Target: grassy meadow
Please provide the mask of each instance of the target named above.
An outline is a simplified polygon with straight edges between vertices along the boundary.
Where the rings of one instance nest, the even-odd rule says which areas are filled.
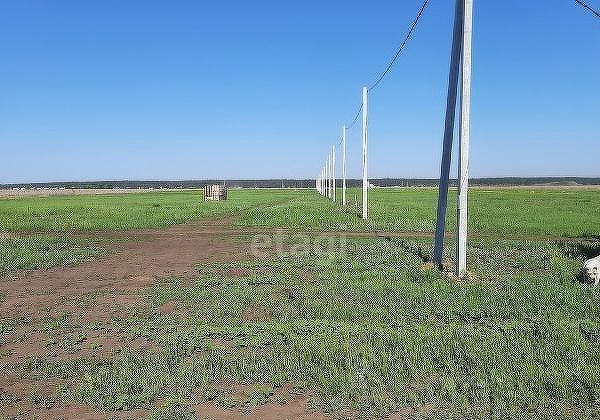
[[[104,254],[105,250],[95,242],[88,239],[73,238],[50,235],[25,235],[12,237],[0,238],[0,276],[12,271],[20,269],[30,269],[49,268],[55,266],[73,265]]]
[[[230,263],[215,261],[196,265],[193,281],[183,282],[178,276],[164,276],[140,291],[134,314],[91,324],[76,322],[69,313],[38,326],[54,348],[63,336],[73,337],[74,354],[70,358],[32,357],[16,368],[25,377],[60,385],[49,395],[32,395],[32,402],[51,407],[75,402],[103,411],[108,417],[143,407],[153,419],[202,418],[202,408],[207,404],[242,414],[265,404],[285,405],[295,393],[308,393],[310,408],[333,418],[374,418],[465,419],[579,419],[600,417],[600,291],[577,281],[583,259],[600,254],[600,190],[552,189],[471,190],[470,199],[469,279],[459,281],[427,264],[433,242],[425,234],[434,230],[436,191],[429,189],[371,189],[370,221],[361,221],[352,208],[344,209],[309,190],[233,190],[225,203],[202,203],[197,192],[157,193],[111,196],[81,196],[0,200],[0,229],[21,239],[0,242],[4,249],[24,248],[39,257],[37,261],[17,264],[12,253],[0,250],[0,269],[8,273],[2,281],[10,281],[10,269],[63,264],[62,251],[93,258],[91,242],[85,252],[77,242],[52,242],[71,231],[116,230],[159,227],[194,220],[212,220],[231,216],[232,227],[272,228],[281,227],[300,233],[284,235],[284,252]],[[122,347],[107,357],[78,356],[77,346],[99,330],[137,340],[142,338],[154,346],[141,352]],[[343,231],[367,231],[414,232],[414,238],[343,236]],[[320,232],[335,232],[335,250],[328,253],[311,246]],[[232,237],[238,247],[248,247],[254,239],[250,232]],[[49,243],[41,247],[27,244],[30,231]],[[454,198],[451,194],[448,224],[454,230]],[[448,239],[445,258],[452,263],[454,242]],[[11,326],[18,321],[3,313],[0,325]],[[231,390],[237,386],[247,387],[243,395]],[[4,337],[10,337],[12,329],[3,326]],[[10,397],[0,393],[0,402]]]
[[[435,228],[435,211],[437,204],[437,190],[429,188],[373,189],[369,191],[369,221],[364,221],[357,216],[361,207],[359,189],[348,189],[348,208],[339,207],[342,189],[338,189],[337,204],[320,197],[312,190],[230,190],[228,201],[215,203],[202,201],[201,191],[151,192],[141,194],[85,195],[7,199],[0,200],[0,232],[67,232],[109,230],[122,230],[163,227],[195,220],[210,220],[238,214],[234,223],[241,227],[265,227],[328,231],[363,231],[376,230],[406,232],[432,232]],[[596,189],[471,189],[469,197],[469,227],[472,232],[480,234],[503,234],[568,237],[600,237],[600,190]],[[455,191],[450,191],[447,224],[449,230],[455,229]],[[354,197],[358,197],[356,207]]]
[[[317,230],[346,230],[355,231],[376,230],[402,232],[433,232],[435,228],[437,201],[437,190],[430,188],[369,189],[369,221],[364,221],[357,217],[362,207],[360,199],[361,191],[352,188],[347,191],[348,209],[340,207],[341,189],[337,190],[337,204],[324,200],[315,200],[313,193],[298,194],[291,199],[273,206],[248,211],[237,220],[237,224],[247,226],[263,226],[297,228],[313,228]],[[600,237],[600,189],[496,189],[488,190],[476,188],[469,192],[469,227],[472,233],[491,235],[501,234],[570,237]],[[451,191],[448,198],[447,226],[450,231],[456,228],[456,191]]]
[[[264,393],[265,402],[284,384],[316,390],[315,406],[335,417],[379,418],[410,407],[415,414],[426,418],[583,418],[597,412],[597,400],[600,393],[600,293],[572,282],[580,265],[555,245],[525,244],[518,248],[533,259],[525,263],[510,242],[481,243],[470,255],[476,266],[477,281],[459,283],[424,265],[418,256],[404,251],[405,247],[380,239],[350,240],[345,255],[290,255],[270,260],[201,266],[197,282],[182,288],[176,279],[166,278],[148,290],[146,313],[119,325],[133,337],[141,336],[160,344],[160,352],[143,355],[127,352],[115,360],[80,364],[54,362],[44,369],[51,377],[57,374],[83,378],[75,398],[100,409],[113,410],[143,405],[159,395],[186,395],[188,405],[202,400],[242,409],[253,403],[247,399],[236,400],[216,384],[228,383],[253,384]],[[157,309],[165,304],[176,302],[183,316],[159,315]],[[234,277],[222,274],[235,267],[244,274]],[[428,247],[425,243],[410,241],[408,247]],[[426,407],[436,407],[429,414]]]
[[[0,200],[0,232],[69,232],[111,230],[124,230],[163,227],[195,220],[213,219],[230,215],[252,208],[258,208],[293,198],[293,192],[282,191],[274,194],[259,190],[230,191],[230,200],[216,203],[204,202],[202,190],[187,190],[179,192],[149,192],[138,194],[75,195],[67,196],[33,197]]]

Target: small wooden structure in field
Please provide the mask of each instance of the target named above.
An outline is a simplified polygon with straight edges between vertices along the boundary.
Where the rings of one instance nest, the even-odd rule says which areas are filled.
[[[215,184],[211,185],[204,185],[204,201],[222,201],[227,199],[227,187],[224,185]]]

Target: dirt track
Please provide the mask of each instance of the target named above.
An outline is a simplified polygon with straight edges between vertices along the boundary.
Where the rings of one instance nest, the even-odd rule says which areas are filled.
[[[45,270],[25,270],[8,274],[0,280],[0,292],[5,297],[0,302],[0,309],[3,318],[17,320],[13,331],[0,337],[0,365],[4,373],[0,376],[0,397],[18,400],[0,413],[9,416],[21,415],[25,418],[37,418],[98,419],[112,417],[140,418],[147,414],[147,410],[111,413],[98,412],[87,406],[73,403],[63,406],[59,404],[47,410],[31,403],[30,396],[33,388],[44,395],[52,395],[57,384],[21,376],[20,366],[32,356],[57,360],[86,357],[111,357],[116,349],[123,347],[142,350],[153,350],[153,343],[120,335],[119,331],[103,328],[91,334],[88,330],[86,339],[74,353],[62,348],[47,348],[48,334],[42,327],[50,319],[58,319],[68,313],[69,330],[66,336],[71,337],[83,332],[83,327],[94,322],[109,326],[111,318],[125,318],[132,315],[144,299],[141,293],[144,288],[167,276],[176,276],[183,282],[189,281],[197,275],[194,265],[199,263],[229,261],[249,258],[248,247],[232,239],[239,233],[224,226],[228,219],[209,225],[193,223],[161,229],[117,233],[109,232],[93,235],[102,238],[116,237],[106,256],[72,267],[56,267]],[[322,414],[306,412],[304,397],[299,397],[284,406],[269,404],[257,408],[244,417],[238,410],[226,410],[205,403],[194,408],[211,418],[262,418],[266,419],[303,418],[325,418]]]
[[[45,270],[25,270],[6,275],[0,282],[0,292],[5,297],[0,303],[0,310],[4,317],[23,321],[18,324],[12,334],[2,336],[0,365],[4,366],[24,363],[30,356],[47,357],[58,359],[89,357],[109,357],[116,348],[124,346],[136,349],[149,349],[153,344],[139,338],[131,343],[130,338],[120,336],[116,331],[104,330],[87,337],[80,350],[73,354],[61,349],[51,351],[45,346],[49,336],[42,331],[42,325],[50,318],[57,318],[68,312],[70,324],[80,326],[71,329],[70,335],[78,334],[82,326],[95,322],[107,322],[113,317],[126,317],[132,313],[143,298],[139,293],[162,276],[179,276],[184,281],[191,279],[195,276],[194,264],[211,261],[226,261],[243,257],[244,252],[228,239],[211,234],[197,234],[202,228],[192,225],[181,225],[155,231],[138,232],[128,241],[122,237],[114,243],[106,256],[72,267],[56,267]],[[0,375],[0,388],[3,394],[14,396],[20,400],[16,405],[7,410],[6,415],[17,415],[20,410],[28,419],[37,416],[44,418],[106,418],[105,414],[96,412],[88,407],[77,404],[47,410],[37,408],[28,402],[32,389],[40,389],[49,394],[54,390],[52,386],[19,377],[18,370],[4,369],[6,374]],[[127,416],[138,416],[144,413],[129,412]]]

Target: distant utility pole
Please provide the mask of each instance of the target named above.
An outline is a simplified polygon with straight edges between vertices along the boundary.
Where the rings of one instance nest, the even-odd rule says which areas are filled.
[[[362,174],[363,178],[362,181],[362,218],[367,221],[368,215],[368,190],[367,167],[367,97],[368,91],[367,87],[363,87],[362,96],[362,170],[363,168]]]
[[[332,179],[331,175],[332,171],[332,159],[331,154],[329,151],[328,158],[328,165],[329,169],[328,173],[329,189],[328,193],[329,193],[328,197],[331,199],[333,194],[332,189]]]
[[[331,196],[331,187],[330,168],[330,156],[328,155],[326,167],[327,167],[326,171],[327,181],[327,197],[330,198]]]
[[[472,43],[472,20],[473,0],[456,0],[453,39],[449,77],[447,102],[438,201],[434,254],[434,262],[442,263],[444,241],[446,212],[455,117],[459,72],[461,76],[461,99],[459,159],[459,187],[457,205],[456,275],[463,278],[466,273],[467,217],[468,175],[470,131],[471,57]]]
[[[332,198],[335,203],[336,200],[336,187],[335,168],[335,145],[333,145],[332,148],[332,179],[333,193]]]
[[[325,197],[328,197],[329,191],[328,164],[328,159],[326,159],[325,164],[324,177],[325,175]]]
[[[327,163],[326,160],[324,165],[323,172],[323,183],[324,188],[323,195],[326,196],[327,194],[328,189],[327,176]]]
[[[342,175],[343,179],[342,186],[342,205],[346,207],[346,126],[343,126],[342,145]]]
[[[320,178],[320,191],[319,191],[322,196],[323,194],[323,169],[321,169]]]
[[[327,161],[327,168],[328,188],[328,193],[327,197],[331,199],[332,195],[331,180],[331,156],[329,153]]]
[[[325,197],[327,188],[326,175],[326,163],[323,168],[323,194]]]

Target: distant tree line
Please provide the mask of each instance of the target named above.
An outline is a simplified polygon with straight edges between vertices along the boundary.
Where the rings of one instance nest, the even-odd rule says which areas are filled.
[[[157,181],[107,181],[73,182],[24,183],[12,184],[0,184],[0,188],[4,189],[21,188],[55,188],[78,189],[145,189],[202,188],[206,185],[217,184],[224,184],[231,188],[314,188],[314,179],[270,179],[248,180],[219,180],[213,179],[209,180]],[[474,186],[524,186],[547,185],[565,186],[578,185],[600,185],[600,178],[568,177],[499,177],[495,178],[472,178],[469,183]],[[368,180],[372,185],[378,187],[438,187],[438,179],[424,178],[376,178]],[[359,187],[361,183],[361,179],[347,179],[348,188]],[[341,180],[337,179],[336,184],[341,188]],[[451,180],[451,185],[456,186],[456,180]]]

